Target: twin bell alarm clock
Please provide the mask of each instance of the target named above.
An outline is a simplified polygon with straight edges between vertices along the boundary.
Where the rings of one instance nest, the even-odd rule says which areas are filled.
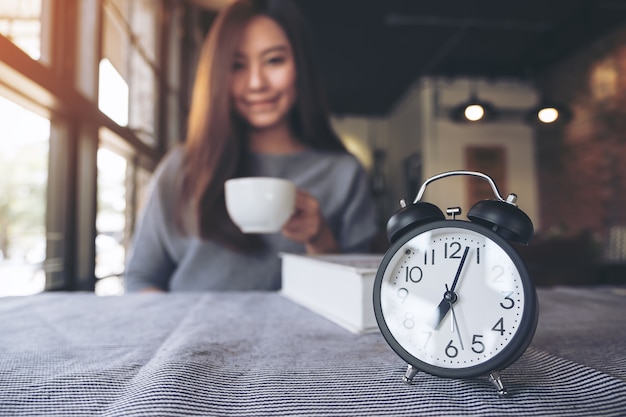
[[[517,195],[511,194],[502,198],[493,180],[485,174],[471,171],[451,171],[434,176],[425,181],[412,204],[401,203],[402,208],[390,218],[387,225],[387,235],[391,243],[379,266],[374,283],[373,298],[376,321],[387,343],[409,365],[403,380],[410,384],[418,371],[446,378],[472,378],[487,375],[502,398],[507,392],[499,373],[519,358],[530,344],[538,323],[538,303],[535,289],[523,260],[510,242],[527,244],[533,233],[532,220],[516,205]],[[468,220],[455,219],[462,210],[457,207],[447,209],[448,219],[436,205],[421,200],[427,186],[434,181],[458,175],[478,177],[490,183],[496,199],[476,202],[467,213]]]

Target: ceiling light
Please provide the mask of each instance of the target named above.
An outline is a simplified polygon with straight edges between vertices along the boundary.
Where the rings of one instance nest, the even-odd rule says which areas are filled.
[[[476,122],[490,120],[495,117],[495,108],[491,103],[478,99],[476,94],[472,93],[470,97],[467,101],[456,106],[452,110],[452,119],[458,122]]]
[[[565,123],[571,119],[571,111],[566,107],[546,100],[542,100],[539,105],[531,109],[527,117],[529,122],[534,123],[546,124],[546,125],[558,123]]]
[[[478,121],[484,117],[485,111],[483,107],[479,104],[471,104],[465,108],[464,113],[465,118],[469,121]]]
[[[538,120],[542,122],[547,124],[555,122],[559,117],[559,110],[553,107],[547,107],[541,109],[537,112],[537,116]]]

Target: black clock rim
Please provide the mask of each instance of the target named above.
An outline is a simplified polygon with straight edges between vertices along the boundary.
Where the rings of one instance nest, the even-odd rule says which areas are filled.
[[[539,305],[534,284],[531,279],[526,266],[516,249],[505,239],[486,227],[465,220],[441,220],[414,227],[407,231],[392,244],[383,257],[376,274],[373,289],[373,300],[375,317],[379,328],[384,338],[395,353],[412,366],[424,372],[437,376],[449,378],[469,378],[485,375],[494,371],[500,371],[506,368],[521,357],[532,341],[538,323]],[[451,227],[457,227],[483,234],[501,247],[511,259],[519,272],[522,283],[525,300],[525,306],[522,314],[520,327],[507,346],[490,359],[480,364],[461,368],[448,368],[431,365],[416,358],[402,347],[393,335],[386,324],[382,310],[380,294],[384,272],[398,249],[414,237],[426,231]]]

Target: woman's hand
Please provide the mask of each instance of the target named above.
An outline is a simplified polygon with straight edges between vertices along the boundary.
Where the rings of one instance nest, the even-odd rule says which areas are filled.
[[[313,196],[302,190],[298,190],[296,195],[295,212],[289,220],[283,227],[282,232],[283,236],[295,241],[305,244],[306,251],[310,254],[317,254],[338,252],[339,248],[334,236],[323,217],[320,208],[319,203]]]

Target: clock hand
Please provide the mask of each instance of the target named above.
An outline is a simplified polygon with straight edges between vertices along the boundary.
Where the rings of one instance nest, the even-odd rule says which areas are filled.
[[[444,297],[428,320],[427,324],[433,329],[437,329],[443,320],[450,309],[452,303],[456,301],[456,294],[448,290],[447,290]],[[447,284],[445,288],[447,289]]]
[[[442,300],[437,307],[434,313],[432,314],[427,323],[432,329],[437,329],[450,309],[452,303],[456,302],[457,298],[456,294],[454,292],[469,252],[469,246],[466,247],[456,272],[452,285],[449,290],[446,284],[446,292],[445,292]]]
[[[462,340],[460,331],[453,306],[451,301],[450,303],[450,309],[452,316],[452,323],[451,321],[452,330],[456,329],[459,338],[459,342],[462,350],[464,350],[464,346]]]
[[[454,292],[464,265],[465,262],[467,258],[469,250],[469,246],[466,246],[465,250],[462,257],[454,279],[451,287],[449,291]]]
[[[450,310],[452,314],[453,320],[450,321],[450,324],[451,332],[453,332],[454,334],[455,328],[456,321],[453,319],[455,319],[453,306],[451,302],[449,302],[450,306],[449,310]]]

